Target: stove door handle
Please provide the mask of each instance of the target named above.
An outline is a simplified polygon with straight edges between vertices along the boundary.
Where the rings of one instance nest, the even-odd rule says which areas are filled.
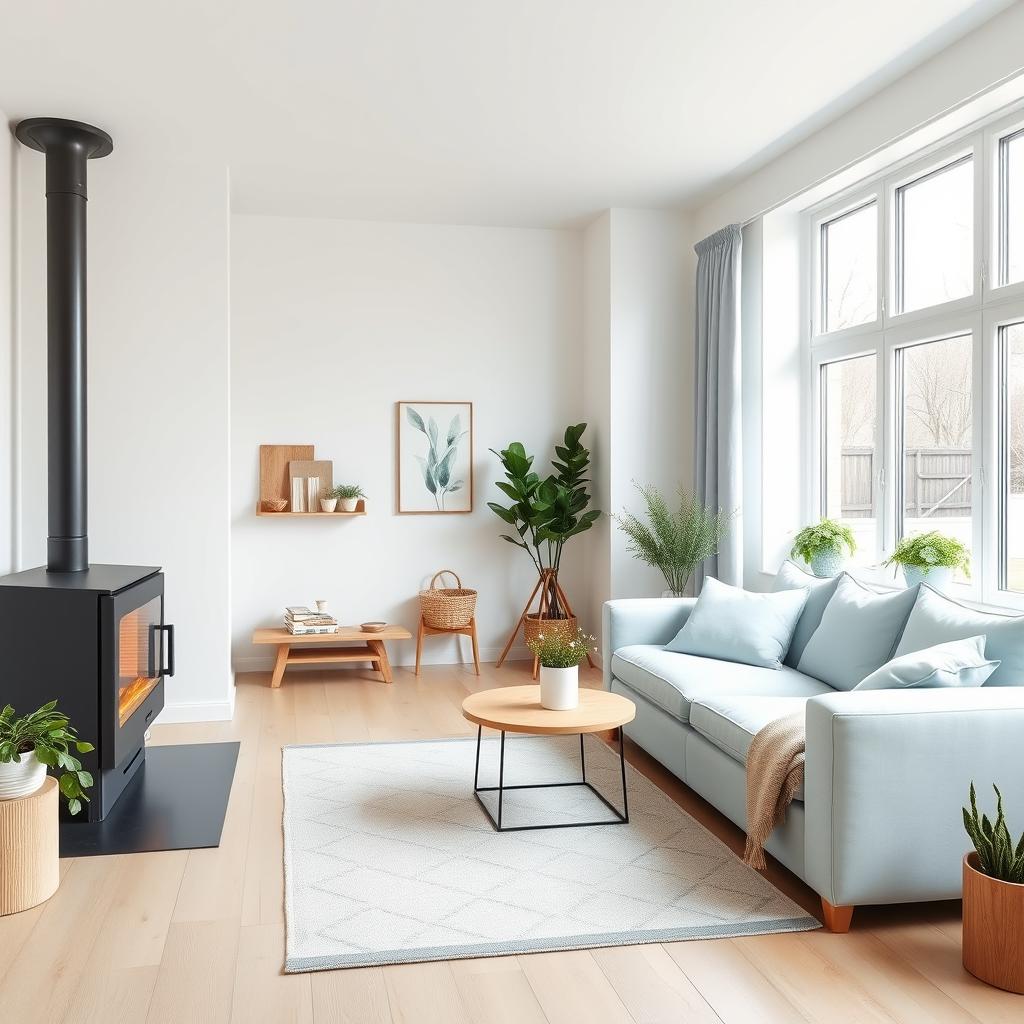
[[[158,625],[156,628],[166,633],[167,637],[166,651],[167,657],[167,662],[166,666],[162,666],[159,674],[163,676],[173,676],[175,671],[174,630],[174,624]]]

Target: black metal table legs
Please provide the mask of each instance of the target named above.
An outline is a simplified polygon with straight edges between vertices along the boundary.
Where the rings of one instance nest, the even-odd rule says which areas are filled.
[[[478,726],[474,780],[474,796],[498,832],[541,830],[555,828],[582,827],[628,823],[629,819],[624,752],[624,739],[622,727],[617,728],[622,794],[622,811],[617,808],[587,780],[584,741],[584,734],[579,734],[581,780],[564,782],[539,784],[505,785],[504,778],[505,747],[506,735],[504,731],[500,732],[498,785],[481,787],[479,783],[480,756],[482,736],[482,727]],[[588,788],[613,814],[615,818],[593,821],[580,821],[546,824],[509,826],[503,824],[503,799],[506,792],[517,790],[526,790],[579,787]],[[481,798],[480,793],[497,792],[497,815],[495,816]]]

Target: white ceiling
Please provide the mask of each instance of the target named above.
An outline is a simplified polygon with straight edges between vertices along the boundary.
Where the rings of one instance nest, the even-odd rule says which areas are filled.
[[[12,119],[50,113],[94,122],[112,132],[116,147],[163,147],[172,155],[191,150],[230,164],[234,209],[255,213],[533,226],[579,223],[607,206],[684,206],[740,167],[751,169],[996,14],[1009,0],[427,0],[5,0],[0,39],[0,108]]]

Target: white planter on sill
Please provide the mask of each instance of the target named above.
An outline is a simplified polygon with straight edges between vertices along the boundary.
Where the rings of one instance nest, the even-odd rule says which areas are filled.
[[[321,510],[326,513],[331,513],[335,512],[339,500],[335,498],[324,499],[323,497],[320,501]]]
[[[546,667],[542,665],[540,669],[540,698],[542,707],[551,710],[572,710],[578,706],[579,698],[578,666],[563,668]]]
[[[340,500],[341,510],[347,512],[353,512],[357,510],[358,498],[342,498]]]
[[[928,568],[923,568],[915,566],[903,565],[902,570],[907,587],[911,588],[922,582],[928,584],[935,589],[941,591],[946,591],[952,581],[953,575],[953,569],[946,566],[935,566]]]
[[[34,751],[27,753],[22,753],[20,762],[0,763],[0,800],[16,799],[27,796],[37,791],[44,783],[46,776],[46,766],[39,761]]]

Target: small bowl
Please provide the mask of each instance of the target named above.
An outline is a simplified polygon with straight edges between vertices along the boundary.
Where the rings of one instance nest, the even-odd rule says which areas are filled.
[[[372,621],[363,623],[360,625],[360,629],[364,632],[375,633],[383,631],[386,627],[388,623],[381,621]]]
[[[288,506],[288,501],[285,499],[268,499],[263,502],[264,510],[270,512],[282,512],[286,510]]]

